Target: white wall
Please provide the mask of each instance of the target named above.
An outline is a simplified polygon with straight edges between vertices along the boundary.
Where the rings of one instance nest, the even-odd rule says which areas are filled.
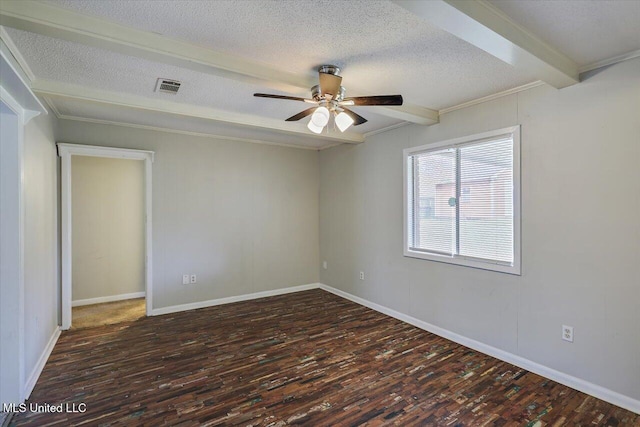
[[[440,124],[430,127],[408,126],[367,138],[367,142],[358,146],[344,145],[320,152],[321,189],[320,198],[320,227],[321,259],[328,261],[328,270],[321,270],[321,282],[429,323],[634,398],[640,399],[640,223],[640,58],[594,72],[580,84],[560,90],[543,86],[442,115]],[[509,126],[522,124],[522,277],[417,259],[403,257],[402,236],[402,149]],[[561,340],[561,324],[575,327],[575,342],[571,344]],[[360,270],[366,271],[366,281],[357,280]]]
[[[144,161],[83,156],[72,156],[72,253],[72,297],[74,301],[142,292],[145,292],[145,222],[145,202]]]
[[[57,204],[57,179],[54,135],[55,119],[50,116],[40,116],[31,120],[24,130],[23,151],[24,256],[24,319],[20,319],[18,277],[6,277],[4,271],[18,271],[13,268],[5,269],[7,262],[17,264],[16,258],[7,259],[6,244],[11,243],[10,253],[16,254],[17,247],[3,227],[2,262],[3,266],[2,285],[2,352],[0,358],[2,366],[2,401],[19,403],[21,392],[38,367],[38,363],[57,328],[58,320]],[[6,134],[8,121],[11,117],[3,112],[2,117],[2,157],[11,156],[16,166],[18,165],[18,151],[9,150],[13,136]],[[16,224],[19,213],[18,204],[14,202],[9,206],[2,205],[2,223]],[[8,190],[17,195],[19,187],[18,180],[6,180],[7,169],[3,167],[3,193]],[[19,338],[21,332],[24,340],[24,352],[20,349]]]
[[[37,364],[58,326],[59,289],[57,203],[57,161],[54,135],[57,121],[52,113],[36,117],[26,125],[24,137],[24,195],[25,215],[24,220],[25,236],[24,240],[25,324],[25,372],[27,381],[31,378]]]
[[[316,151],[193,136],[110,125],[61,120],[59,141],[72,143],[152,150],[156,153],[153,168],[153,307],[159,308],[318,282],[319,241],[318,237],[319,193],[318,155]],[[197,284],[182,285],[182,274],[197,274]]]
[[[18,344],[20,331],[20,305],[21,293],[18,285],[21,276],[20,261],[20,175],[20,146],[19,142],[21,123],[20,117],[0,100],[0,250],[0,403],[20,403],[20,392],[24,379],[21,349]]]

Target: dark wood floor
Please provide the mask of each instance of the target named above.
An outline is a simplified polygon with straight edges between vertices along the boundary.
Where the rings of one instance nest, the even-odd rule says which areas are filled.
[[[561,426],[565,425],[640,426],[639,416],[506,363],[474,351],[321,290],[315,290],[111,325],[63,332],[28,402],[86,403],[87,412],[78,414],[17,414],[14,425],[43,426],[47,425],[182,426],[223,425],[264,426],[307,425],[312,426],[394,425],[491,426]]]

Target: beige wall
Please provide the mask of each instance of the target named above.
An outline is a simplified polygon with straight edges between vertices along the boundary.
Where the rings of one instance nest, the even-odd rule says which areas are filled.
[[[145,196],[144,161],[83,156],[72,156],[72,297],[74,301],[141,292],[145,291],[144,280],[145,231],[144,226]]]
[[[328,270],[321,270],[321,282],[456,333],[640,400],[640,268],[640,119],[640,58],[595,71],[579,84],[560,90],[543,86],[442,115],[440,124],[428,127],[408,126],[370,137],[364,145],[342,145],[321,152],[320,238],[322,259],[328,261]],[[522,277],[404,257],[402,231],[402,149],[511,126],[522,124]],[[562,324],[575,327],[575,343],[561,341]],[[358,281],[358,271],[366,271],[366,281]]]
[[[159,308],[318,282],[319,240],[318,236],[319,194],[318,155],[316,151],[201,137],[108,125],[61,120],[59,141],[83,144],[131,148],[156,151],[153,166],[153,307]],[[197,274],[197,284],[182,285],[182,274]]]

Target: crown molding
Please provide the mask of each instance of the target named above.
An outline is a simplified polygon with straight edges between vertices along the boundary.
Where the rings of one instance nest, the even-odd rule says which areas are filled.
[[[399,123],[387,126],[380,129],[370,131],[364,134],[365,139],[371,136],[381,133],[385,132],[405,126],[409,124],[411,124],[407,122],[403,122]]]
[[[31,69],[4,27],[0,26],[0,38],[5,44],[7,48],[18,64],[24,73],[29,83],[35,80],[35,76]]]
[[[267,141],[255,139],[219,135],[201,132],[197,132],[146,125],[128,123],[115,121],[87,118],[77,116],[61,114],[56,114],[57,118],[61,120],[76,121],[81,122],[115,126],[154,131],[192,136],[227,141],[233,141],[276,146],[316,151],[333,146],[341,145],[341,143],[335,143],[327,147],[312,147],[290,144]]]
[[[541,86],[546,83],[541,81],[536,81],[527,84],[493,94],[479,98],[474,99],[469,101],[439,110],[440,115],[442,115],[450,112],[486,102],[506,96],[531,89],[537,87]]]
[[[640,49],[620,55],[618,55],[608,58],[580,67],[579,70],[580,74],[590,71],[603,67],[613,65],[617,63],[636,58],[640,56]]]

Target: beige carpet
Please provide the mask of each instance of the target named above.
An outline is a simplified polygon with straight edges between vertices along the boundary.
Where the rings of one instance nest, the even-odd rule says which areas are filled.
[[[145,316],[145,298],[137,298],[128,300],[106,303],[85,306],[73,307],[72,312],[72,329],[78,329],[118,323],[135,320]]]

